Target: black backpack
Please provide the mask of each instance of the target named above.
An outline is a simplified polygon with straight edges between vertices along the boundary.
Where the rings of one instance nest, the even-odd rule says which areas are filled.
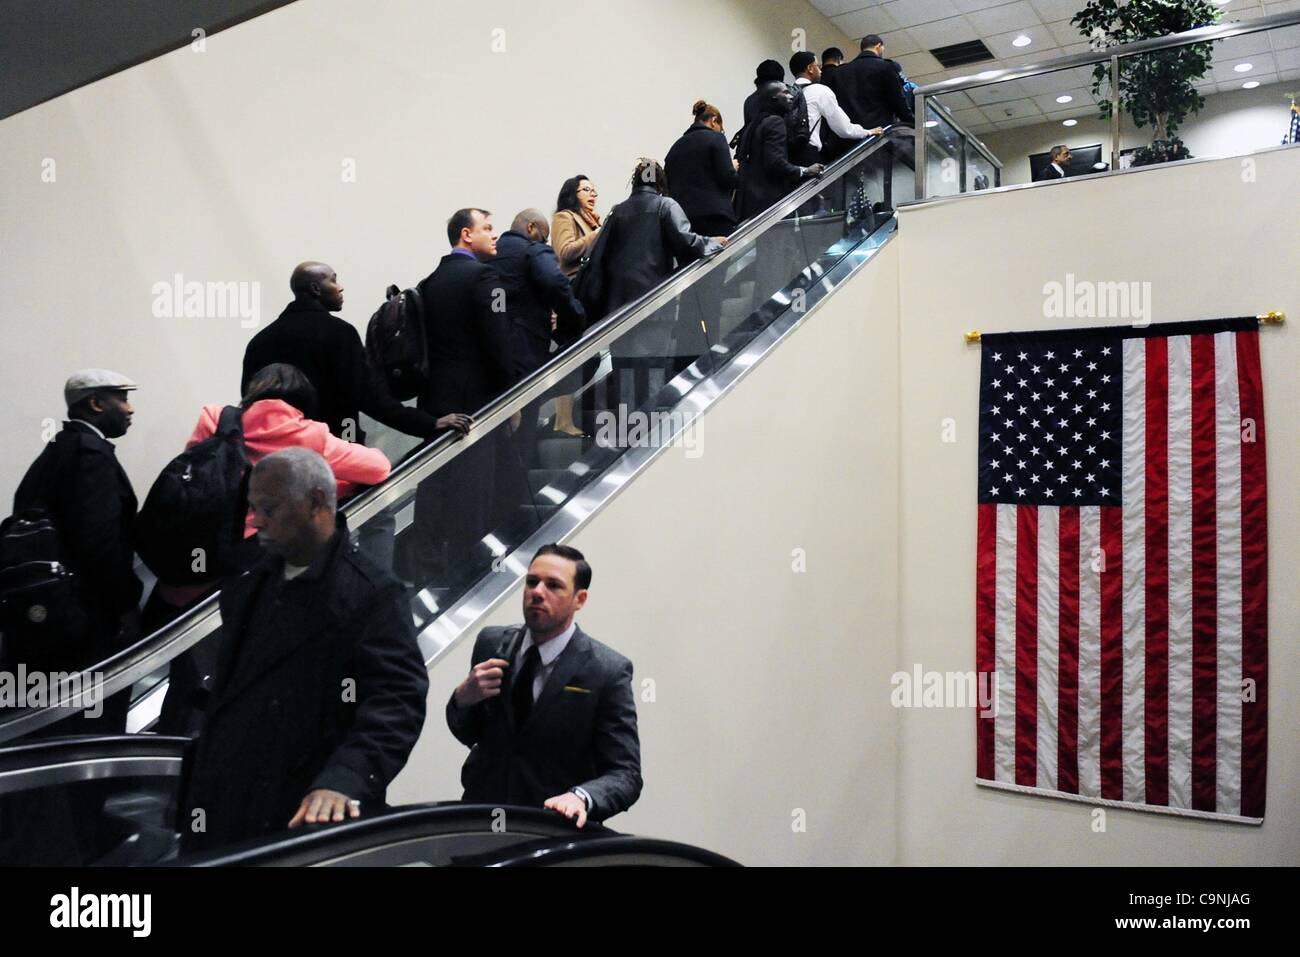
[[[89,623],[77,592],[78,581],[75,575],[63,562],[60,536],[47,502],[42,501],[17,512],[0,523],[0,658],[6,665],[47,657],[50,652],[78,643],[88,635]],[[58,470],[64,455],[56,439],[43,467]]]
[[[400,401],[417,397],[424,391],[430,377],[421,298],[416,289],[401,290],[395,285],[390,285],[386,292],[386,300],[373,315],[368,324],[365,345],[367,356],[374,370],[381,376],[392,396]]]
[[[806,150],[811,141],[812,131],[809,115],[808,105],[803,86],[791,83],[790,89],[794,99],[794,105],[787,117],[787,151],[789,156],[794,157]]]
[[[243,570],[244,534],[250,464],[243,441],[242,410],[234,405],[223,408],[215,434],[182,453],[170,462],[154,482],[135,523],[136,551],[157,578],[170,584],[207,584]]]

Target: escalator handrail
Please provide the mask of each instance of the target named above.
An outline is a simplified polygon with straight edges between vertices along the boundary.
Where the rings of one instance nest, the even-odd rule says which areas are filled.
[[[729,245],[716,254],[686,266],[637,299],[621,307],[587,331],[580,340],[474,414],[475,425],[466,437],[445,435],[429,443],[397,466],[383,484],[373,487],[341,507],[352,528],[411,493],[411,489],[569,375],[694,282],[746,251],[746,242],[773,227],[867,159],[891,144],[915,139],[912,127],[887,126],[881,136],[868,138],[826,168],[821,177],[808,180],[765,211],[742,224],[729,236]],[[215,631],[220,625],[219,590],[172,622],[123,651],[90,667],[74,680],[60,684],[57,703],[43,708],[24,708],[0,719],[0,742],[11,741],[58,719],[60,710],[72,708],[87,675],[101,674],[104,697],[129,687]]]
[[[496,804],[481,804],[453,801],[395,807],[374,815],[338,824],[323,825],[251,840],[229,847],[183,857],[175,863],[182,866],[211,867],[238,866],[276,866],[292,858],[295,865],[308,866],[337,859],[383,846],[417,840],[481,823],[488,830],[503,812],[508,829],[535,831],[541,836],[573,838],[580,833],[570,821],[557,813],[539,808]],[[590,822],[584,830],[595,838],[616,833]]]
[[[527,847],[511,846],[499,852],[476,856],[457,862],[492,867],[532,867],[557,866],[589,861],[605,857],[637,855],[673,859],[701,866],[720,867],[742,867],[739,863],[720,854],[695,846],[673,841],[627,835],[617,835],[577,841],[552,841]]]
[[[189,738],[153,735],[59,736],[0,749],[0,795],[65,784],[72,780],[99,780],[142,775],[180,777],[186,749],[190,742]]]

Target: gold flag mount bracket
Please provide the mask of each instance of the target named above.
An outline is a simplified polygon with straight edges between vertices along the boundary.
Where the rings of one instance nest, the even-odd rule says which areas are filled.
[[[1286,320],[1286,313],[1275,310],[1259,315],[1256,317],[1261,324],[1268,325],[1282,325]],[[981,343],[981,332],[978,330],[972,330],[964,333],[964,340],[967,345]]]

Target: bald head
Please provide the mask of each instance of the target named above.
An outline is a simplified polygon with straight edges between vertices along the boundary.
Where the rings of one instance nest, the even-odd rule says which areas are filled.
[[[782,114],[788,113],[793,105],[793,97],[786,83],[776,81],[766,83],[759,88],[760,103],[766,111]]]
[[[543,243],[549,240],[549,224],[545,215],[536,208],[528,208],[518,213],[511,224],[511,231],[529,236],[529,238]]]
[[[298,264],[293,271],[290,281],[291,290],[298,301],[315,301],[331,312],[341,310],[343,303],[343,289],[333,268],[325,263],[313,261],[308,261]]]

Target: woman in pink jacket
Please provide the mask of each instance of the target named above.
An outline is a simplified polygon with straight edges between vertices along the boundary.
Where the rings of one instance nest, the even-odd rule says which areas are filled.
[[[253,466],[266,455],[290,447],[305,447],[324,456],[334,473],[340,503],[355,494],[364,486],[379,484],[387,478],[392,466],[383,451],[334,437],[325,423],[308,418],[316,406],[316,391],[303,373],[292,365],[278,363],[264,367],[252,377],[247,394],[241,402],[244,442],[250,462]],[[198,423],[186,445],[187,449],[214,435],[223,406],[212,404],[203,406]],[[245,538],[255,534],[250,516],[245,523]]]

